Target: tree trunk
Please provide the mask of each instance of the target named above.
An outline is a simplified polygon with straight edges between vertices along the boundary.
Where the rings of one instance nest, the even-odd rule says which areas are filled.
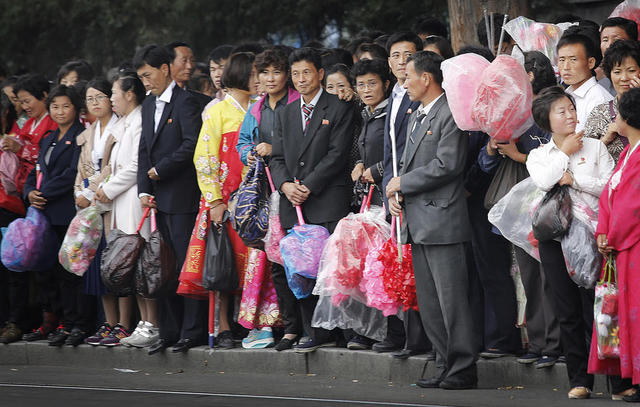
[[[453,48],[456,53],[458,49],[464,45],[473,44],[478,44],[478,40],[476,32],[476,25],[483,16],[482,2],[479,0],[448,0],[448,5],[450,22],[451,42]],[[487,12],[507,13],[510,19],[520,16],[526,16],[528,13],[528,4],[527,0],[487,0]],[[481,45],[486,46],[486,44]]]

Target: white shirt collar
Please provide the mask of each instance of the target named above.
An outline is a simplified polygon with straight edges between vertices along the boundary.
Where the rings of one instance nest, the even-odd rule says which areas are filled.
[[[566,92],[570,94],[577,97],[584,98],[589,90],[598,84],[597,80],[596,80],[595,76],[593,76],[585,82],[576,89],[573,89],[572,86],[568,88],[567,88]]]
[[[397,81],[392,90],[392,95],[393,99],[398,99],[403,97],[406,93],[406,89],[398,82]]]
[[[426,106],[422,106],[419,108],[420,112],[426,116],[430,111],[434,105],[444,94],[444,92],[442,92],[442,93],[427,105]]]
[[[315,107],[316,106],[321,95],[323,91],[322,87],[320,87],[318,91],[314,97],[310,102],[309,104]],[[300,100],[300,107],[302,108],[303,105],[305,105],[304,99],[301,95]]]
[[[157,99],[156,102],[161,101],[166,103],[170,103],[171,101],[172,96],[174,88],[176,85],[175,81],[172,81],[169,85],[164,91]]]

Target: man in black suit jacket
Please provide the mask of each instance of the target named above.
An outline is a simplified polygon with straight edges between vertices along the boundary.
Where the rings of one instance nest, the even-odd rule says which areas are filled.
[[[321,81],[324,73],[318,53],[310,48],[303,48],[293,52],[290,57],[292,79],[297,91],[301,94],[300,103],[291,103],[277,112],[273,143],[273,149],[270,167],[278,190],[288,198],[280,200],[280,220],[285,229],[291,228],[297,221],[294,205],[301,206],[306,222],[323,226],[332,232],[339,220],[348,214],[351,194],[351,187],[347,169],[349,154],[353,139],[354,111],[348,104],[322,90]],[[330,332],[320,328],[311,328],[311,320],[318,298],[312,295],[299,301],[305,331],[310,334],[312,340],[295,348],[299,352],[311,352],[322,346],[332,345]]]
[[[398,163],[404,150],[407,126],[411,113],[417,110],[420,105],[419,101],[411,101],[403,86],[406,75],[406,64],[409,57],[422,48],[422,42],[416,34],[411,32],[400,32],[392,34],[387,43],[388,58],[389,66],[397,81],[389,98],[385,125],[384,144],[384,171],[382,185],[384,190],[388,182],[393,176],[393,167],[391,137],[395,137]],[[422,353],[430,349],[430,343],[423,328],[419,312],[414,310],[409,310],[405,313],[404,324],[395,316],[388,317],[387,338],[373,346],[373,351],[384,352],[396,351],[393,355],[399,358],[403,358]],[[385,195],[385,206],[388,208],[388,202]]]
[[[195,223],[200,195],[192,159],[201,124],[200,109],[196,100],[187,92],[183,90],[172,80],[169,66],[170,57],[165,47],[150,45],[140,50],[134,58],[134,65],[141,80],[151,94],[142,104],[142,134],[140,139],[138,165],[138,188],[142,206],[156,208],[158,212],[158,227],[165,242],[173,248],[176,258],[176,270],[175,279],[158,299],[159,307],[160,340],[148,349],[151,355],[175,343],[173,352],[181,352],[203,342],[206,337],[206,302],[183,298],[175,295],[178,274],[184,262],[191,233]]]

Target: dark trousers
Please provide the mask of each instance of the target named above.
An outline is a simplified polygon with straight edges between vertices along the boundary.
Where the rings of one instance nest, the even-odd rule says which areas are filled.
[[[527,331],[529,342],[529,352],[542,355],[558,357],[562,352],[560,341],[560,328],[554,310],[551,287],[542,270],[540,262],[526,253],[522,248],[515,247],[516,260],[521,274],[521,278],[527,298],[525,314]]]
[[[594,289],[587,290],[576,285],[568,275],[560,243],[555,240],[539,242],[539,250],[543,271],[551,287],[553,304],[560,327],[560,338],[567,360],[567,370],[571,387],[584,386],[592,390],[594,380],[593,375],[587,374],[589,347],[593,322]]]
[[[484,296],[484,344],[486,349],[498,349],[510,352],[515,352],[521,348],[520,332],[516,326],[517,322],[517,303],[515,289],[515,285],[511,276],[511,245],[507,240],[491,231],[492,227],[487,218],[488,213],[481,200],[468,200],[468,207],[469,215],[472,227],[472,243],[474,260]]]
[[[392,344],[399,348],[408,345],[406,336],[405,327],[405,323],[396,316],[392,314],[392,316],[387,317],[387,332],[384,341],[390,344]],[[422,322],[420,320],[420,326],[422,326]],[[406,316],[405,319],[406,322]]]
[[[433,348],[428,338],[423,325],[421,316],[419,311],[410,309],[404,313],[404,326],[406,337],[404,348],[406,349],[418,351],[429,351]]]
[[[184,298],[176,294],[179,273],[185,260],[186,254],[197,213],[177,214],[170,214],[158,211],[157,218],[157,224],[163,239],[174,250],[176,261],[176,280],[157,298],[158,303],[160,338],[169,343],[174,343],[181,339],[190,339],[200,342],[205,342],[207,335],[207,318],[208,306],[207,301]]]
[[[301,335],[302,331],[302,324],[300,310],[295,296],[289,287],[286,277],[285,268],[281,265],[273,262],[271,273],[277,297],[281,317],[282,317],[284,325],[284,334],[292,334]]]
[[[25,273],[17,273],[9,271],[0,261],[0,327],[5,322],[9,322],[18,323],[22,321],[27,304],[27,294],[28,280]],[[6,227],[14,220],[20,217],[19,215],[1,208],[0,209],[0,227]],[[14,277],[13,274],[23,274],[24,276],[19,275]]]

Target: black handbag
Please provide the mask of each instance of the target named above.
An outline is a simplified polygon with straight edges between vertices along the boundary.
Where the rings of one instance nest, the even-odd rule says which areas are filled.
[[[568,185],[559,186],[557,183],[544,197],[540,204],[533,214],[532,227],[534,236],[537,240],[542,242],[551,240],[564,235],[568,230],[572,220],[571,205],[571,200],[568,189]]]
[[[228,217],[227,211],[220,226],[212,224],[207,238],[202,283],[203,287],[208,290],[225,292],[237,290],[239,287],[239,278],[237,273],[233,248],[226,229],[226,224]]]
[[[485,195],[484,205],[486,209],[490,209],[512,189],[516,184],[530,176],[529,175],[525,165],[508,158],[504,158],[500,163],[494,175]]]

